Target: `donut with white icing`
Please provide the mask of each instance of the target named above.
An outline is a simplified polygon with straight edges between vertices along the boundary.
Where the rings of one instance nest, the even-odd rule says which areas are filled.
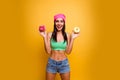
[[[74,27],[74,30],[73,30],[75,34],[78,34],[80,32],[80,28],[78,27]]]

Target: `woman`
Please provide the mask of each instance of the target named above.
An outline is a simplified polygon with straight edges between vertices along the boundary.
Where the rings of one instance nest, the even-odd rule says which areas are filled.
[[[68,60],[66,54],[70,54],[70,53],[72,50],[73,42],[76,37],[78,37],[79,34],[75,34],[73,31],[71,35],[70,35],[65,32],[65,18],[66,18],[64,14],[56,14],[54,17],[54,29],[52,33],[47,33],[46,31],[42,32],[40,32],[44,39],[45,49],[46,51],[50,56],[48,60],[46,76],[46,80],[54,80],[55,78],[55,76],[57,72],[60,73],[61,79],[64,80],[70,80],[70,69]]]

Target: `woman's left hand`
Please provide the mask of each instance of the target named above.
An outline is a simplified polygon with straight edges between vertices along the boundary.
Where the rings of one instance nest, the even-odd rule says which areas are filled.
[[[75,33],[73,31],[71,36],[73,40],[74,39],[78,37],[80,33]]]

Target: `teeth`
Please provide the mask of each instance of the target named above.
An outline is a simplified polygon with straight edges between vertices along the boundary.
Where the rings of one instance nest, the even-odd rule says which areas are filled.
[[[60,29],[63,27],[60,25],[58,25],[57,28]]]
[[[57,27],[60,28],[62,27]]]

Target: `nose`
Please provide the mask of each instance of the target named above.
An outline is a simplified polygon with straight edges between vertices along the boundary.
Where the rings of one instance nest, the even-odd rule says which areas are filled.
[[[57,21],[57,25],[61,25],[61,24],[60,20],[58,23]]]
[[[59,20],[58,24],[62,24],[61,20],[60,22]]]

